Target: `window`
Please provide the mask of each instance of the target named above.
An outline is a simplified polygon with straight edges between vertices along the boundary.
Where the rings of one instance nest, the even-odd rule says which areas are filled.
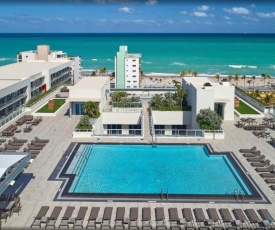
[[[186,130],[185,132],[186,128],[186,125],[172,125],[172,135],[186,135]]]
[[[137,83],[137,81],[133,81],[133,83]]]
[[[109,134],[118,135],[116,134],[121,134],[122,132],[122,125],[116,124],[111,124],[107,125],[107,133]]]
[[[132,65],[132,67],[136,67],[136,65]]]
[[[136,70],[133,70],[133,72],[136,72]]]
[[[137,86],[133,86],[133,88],[137,88]]]
[[[135,75],[131,76],[135,78],[137,76]]]
[[[134,62],[136,62],[136,59],[131,60]]]
[[[132,81],[127,81],[127,83],[130,83]]]
[[[141,125],[129,125],[129,134],[134,135],[141,135]]]
[[[155,133],[155,135],[164,135],[165,133],[165,126],[163,125],[154,125]]]

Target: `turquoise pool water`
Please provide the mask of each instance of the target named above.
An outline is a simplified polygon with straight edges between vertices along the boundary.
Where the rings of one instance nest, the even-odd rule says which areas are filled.
[[[81,144],[71,164],[66,173],[71,173],[76,174],[75,179],[71,186],[69,192],[74,193],[110,193],[133,194],[159,194],[162,189],[165,194],[168,188],[169,194],[189,194],[212,195],[225,195],[234,193],[237,190],[251,196],[252,192],[226,155],[209,155],[207,149],[202,145],[198,146],[180,145],[159,145],[155,148],[149,145],[87,145]]]

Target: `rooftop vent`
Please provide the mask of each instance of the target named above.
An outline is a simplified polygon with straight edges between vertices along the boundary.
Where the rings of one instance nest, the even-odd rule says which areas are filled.
[[[229,86],[229,82],[227,78],[223,78],[220,83],[220,84],[225,86]]]
[[[203,88],[206,90],[212,90],[212,85],[208,82],[206,83],[205,83]]]

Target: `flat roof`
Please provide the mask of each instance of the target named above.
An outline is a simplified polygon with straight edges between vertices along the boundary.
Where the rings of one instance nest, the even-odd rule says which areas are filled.
[[[102,124],[119,124],[123,125],[130,124],[138,124],[140,119],[141,111],[139,112],[103,112],[102,115]]]
[[[187,84],[192,85],[196,88],[198,89],[202,89],[202,87],[203,87],[205,83],[210,83],[213,87],[218,86],[224,87],[224,85],[220,84],[219,82],[215,82],[213,78],[203,77],[183,77],[183,79]],[[228,85],[226,86],[227,88],[228,86]],[[230,84],[229,86],[231,86]]]
[[[111,79],[108,77],[84,77],[79,81],[72,87],[69,88],[71,89],[100,89]]]

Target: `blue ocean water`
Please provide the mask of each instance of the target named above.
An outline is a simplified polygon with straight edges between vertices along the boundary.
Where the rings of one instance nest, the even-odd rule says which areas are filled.
[[[232,194],[236,189],[241,190],[246,194],[251,194],[251,190],[247,186],[239,174],[229,161],[226,156],[220,155],[209,155],[205,147],[201,146],[159,145],[155,148],[149,145],[94,145],[91,152],[86,165],[74,189],[73,193],[136,193],[157,194],[168,189],[169,194]],[[84,145],[79,146],[84,148]]]
[[[82,58],[82,64],[84,69],[97,69],[105,67],[110,71],[114,69],[114,58],[118,50],[120,45],[127,45],[130,53],[142,53],[142,69],[145,74],[154,73],[171,73],[178,74],[181,70],[188,71],[186,70],[197,71],[198,73],[227,75],[237,73],[240,75],[260,75],[263,73],[275,76],[275,34],[0,34],[0,65],[8,64],[16,61],[16,56],[19,51],[34,50],[38,44],[49,44],[52,50],[61,50],[66,52],[70,55],[80,55]]]

